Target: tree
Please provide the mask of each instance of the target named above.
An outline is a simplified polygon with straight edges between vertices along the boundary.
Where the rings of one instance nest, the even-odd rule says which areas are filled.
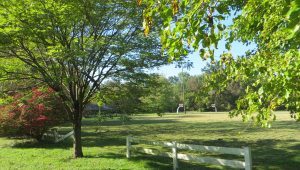
[[[210,94],[211,88],[209,88],[207,80],[208,75],[204,73],[203,74],[196,76],[191,76],[187,81],[186,95],[187,109],[190,110],[202,110],[200,111],[206,110],[210,110],[211,108],[211,104],[215,103]]]
[[[235,80],[229,79],[227,79],[226,69],[220,61],[217,62],[213,64],[208,64],[201,70],[204,71],[204,75],[206,76],[206,85],[204,89],[208,92],[209,96],[208,96],[210,104],[208,105],[214,104],[218,109],[219,110],[228,111],[232,111],[232,109],[236,109],[236,103],[239,98],[243,98],[245,89],[244,87],[248,85],[250,83],[248,82],[243,82]]]
[[[64,103],[65,108],[73,125],[74,133],[74,158],[82,157],[81,126],[82,114],[85,107],[90,101],[96,91],[100,88],[103,81],[112,77],[120,77],[127,74],[131,74],[144,68],[153,67],[165,63],[166,59],[160,57],[158,40],[154,32],[147,38],[143,36],[140,25],[141,11],[137,6],[135,2],[122,0],[116,1],[80,0],[49,0],[45,1],[35,0],[12,0],[10,1],[1,1],[0,6],[0,56],[8,60],[16,59],[21,61],[36,74],[32,74],[27,72],[17,72],[19,76],[23,76],[41,81],[56,91]]]
[[[273,111],[284,104],[291,113],[291,117],[300,120],[300,90],[299,77],[300,61],[299,44],[300,32],[299,28],[300,18],[300,2],[296,0],[294,1],[277,1],[269,0],[264,2],[256,1],[249,1],[243,8],[243,12],[239,18],[237,18],[232,28],[234,36],[239,40],[246,43],[251,41],[257,43],[257,48],[249,52],[243,58],[239,58],[234,62],[230,60],[227,67],[228,75],[238,80],[244,81],[255,80],[249,83],[246,90],[246,97],[238,102],[238,111],[231,113],[232,116],[238,115],[242,115],[244,119],[252,119],[257,123],[265,127],[270,127],[269,120],[275,120],[276,116]],[[257,116],[252,113],[258,112]],[[238,70],[240,73],[236,74]]]
[[[8,60],[1,58],[0,59],[0,97],[2,101],[0,104],[1,106],[1,104],[6,102],[6,98],[9,98],[9,93],[17,91],[31,90],[30,89],[38,85],[32,80],[24,79],[24,77],[19,77],[16,73],[15,75],[7,76],[8,73],[15,72],[21,72],[19,73],[26,72],[30,72],[30,69],[26,68],[23,63],[14,59]]]
[[[199,50],[200,56],[204,59],[210,58],[213,64],[216,56],[214,54],[214,48],[218,48],[218,44],[221,40],[225,40],[227,50],[220,57],[227,76],[227,81],[233,80],[250,82],[249,78],[256,81],[247,85],[246,90],[246,97],[239,102],[237,112],[232,112],[231,116],[242,115],[244,120],[252,119],[258,124],[264,127],[270,127],[270,120],[276,119],[273,110],[284,103],[292,113],[292,117],[300,120],[300,105],[299,98],[300,94],[299,79],[299,68],[300,64],[299,45],[300,28],[299,24],[300,20],[300,2],[297,0],[285,1],[287,0],[264,0],[266,1],[254,0],[249,1],[241,0],[228,0],[224,1],[210,0],[206,1],[186,0],[179,1],[175,0],[169,1],[165,0],[159,1],[154,0],[146,1],[139,0],[140,4],[144,4],[148,7],[144,12],[144,20],[145,34],[149,33],[154,18],[164,18],[164,23],[161,35],[161,40],[163,51],[167,51],[171,58],[178,58],[187,52],[187,48],[185,44],[190,45],[195,50]],[[232,41],[240,41],[246,44],[255,43],[257,47],[249,51],[243,56],[231,56],[230,50]],[[229,17],[233,17],[233,24],[225,25],[224,20]]]
[[[178,98],[174,92],[173,84],[170,83],[169,80],[164,77],[160,76],[153,76],[153,82],[148,84],[147,88],[146,86],[147,93],[141,97],[142,105],[144,109],[145,112],[154,112],[160,115],[164,112],[170,112],[175,111],[179,99]]]
[[[178,96],[174,92],[173,84],[169,82],[169,80],[164,77],[160,76],[156,74],[148,74],[150,75],[143,74],[139,74],[129,81],[130,80],[125,81],[123,80],[122,82],[118,80],[110,81],[106,82],[102,87],[103,90],[98,94],[96,100],[100,100],[100,103],[107,105],[113,108],[114,112],[121,115],[123,114],[127,115],[137,113],[152,113],[154,112],[160,114],[164,112],[170,111],[174,111],[178,103]]]
[[[142,103],[140,99],[143,96],[148,94],[148,92],[145,88],[149,82],[149,78],[150,76],[146,74],[137,74],[139,75],[135,75],[132,79],[126,80],[115,79],[107,82],[103,84],[102,89],[97,95],[96,99],[98,103],[101,103],[101,105],[107,105],[111,107],[112,107],[113,111],[118,114],[121,115],[128,115],[140,112],[142,111]]]

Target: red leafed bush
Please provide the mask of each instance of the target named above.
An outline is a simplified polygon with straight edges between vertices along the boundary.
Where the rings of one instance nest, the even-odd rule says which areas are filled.
[[[0,133],[7,135],[14,136],[18,135],[22,136],[26,135],[40,140],[44,132],[50,128],[59,124],[66,120],[66,115],[64,112],[62,102],[56,98],[53,90],[49,88],[48,89],[40,88],[34,88],[29,92],[22,94],[18,93],[14,95],[12,101],[6,105],[0,107]]]

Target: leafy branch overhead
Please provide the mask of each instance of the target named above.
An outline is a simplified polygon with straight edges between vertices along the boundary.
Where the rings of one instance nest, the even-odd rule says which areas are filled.
[[[189,48],[196,50],[198,50],[202,58],[211,58],[213,61],[214,49],[218,47],[218,42],[223,38],[227,37],[225,35],[226,25],[224,21],[233,12],[239,10],[242,5],[242,1],[202,1],[184,0],[180,1],[176,0],[165,0],[159,1],[151,0],[149,1],[138,1],[138,4],[145,4],[147,8],[143,11],[144,21],[144,32],[146,36],[149,32],[153,21],[157,18],[162,18],[164,19],[161,36],[161,42],[164,50],[168,51],[171,58],[176,59],[180,58],[181,55],[187,53]],[[230,47],[228,44],[228,50]]]
[[[299,45],[300,37],[300,1],[296,0],[287,1],[285,0],[267,0],[263,1],[259,0],[226,0],[222,1],[214,0],[155,0],[143,1],[139,0],[138,5],[147,7],[143,10],[144,24],[144,31],[145,35],[149,34],[152,24],[156,22],[157,18],[163,19],[163,25],[161,29],[161,37],[162,51],[167,52],[171,60],[177,59],[187,54],[189,50],[198,51],[202,59],[211,59],[213,64],[215,59],[220,59],[223,69],[221,74],[226,73],[227,81],[237,80],[246,83],[247,88],[246,93],[246,97],[239,100],[237,110],[231,113],[231,116],[243,115],[244,120],[253,120],[258,124],[265,127],[270,127],[270,120],[277,119],[273,112],[277,108],[284,105],[291,111],[291,116],[299,121],[300,117],[300,85],[299,81],[300,59]],[[254,44],[255,47],[241,56],[235,56],[230,52],[232,43],[237,41],[247,44]],[[220,56],[216,56],[213,51],[223,44],[227,50],[223,52]],[[219,43],[222,41],[226,43]]]

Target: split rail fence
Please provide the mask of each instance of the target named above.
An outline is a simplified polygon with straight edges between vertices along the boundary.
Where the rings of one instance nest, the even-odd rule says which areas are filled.
[[[178,169],[178,159],[182,160],[198,162],[199,163],[204,163],[218,165],[227,166],[235,168],[241,168],[247,170],[252,170],[252,164],[251,151],[249,147],[237,148],[221,147],[211,146],[197,145],[187,144],[183,144],[175,142],[165,142],[151,141],[143,140],[132,137],[127,137],[126,142],[127,148],[126,157],[129,158],[131,157],[131,152],[134,151],[154,155],[168,157],[173,158],[173,169],[176,170]],[[196,151],[209,152],[222,154],[226,154],[242,156],[244,157],[244,161],[234,160],[230,160],[222,159],[211,157],[200,157],[192,155],[179,153],[178,152],[179,149],[182,149]],[[133,147],[131,143],[137,143],[141,144],[161,146],[171,148],[172,152],[160,152],[156,150],[139,147]]]
[[[58,129],[54,129],[54,128],[52,129],[48,132],[43,135],[43,138],[48,137],[52,137],[54,138],[54,142],[56,143],[60,142],[69,137],[73,137],[74,133],[74,131],[73,130],[68,133],[64,135],[60,135],[57,130]]]

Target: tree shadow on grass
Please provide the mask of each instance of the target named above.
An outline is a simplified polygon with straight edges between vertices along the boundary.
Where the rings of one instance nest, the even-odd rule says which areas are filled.
[[[159,138],[153,138],[156,134],[160,135],[182,133],[190,134],[191,138],[177,139],[178,142],[185,143],[205,145],[211,146],[232,147],[240,148],[244,146],[248,146],[252,148],[252,156],[254,169],[273,169],[294,170],[298,170],[300,162],[299,157],[300,153],[299,146],[300,141],[296,140],[272,139],[260,139],[256,137],[252,139],[240,138],[237,135],[238,129],[244,129],[243,123],[229,122],[231,123],[223,122],[211,122],[209,123],[185,123],[165,124],[148,127],[152,131],[144,131],[137,127],[135,129],[131,129],[131,134],[135,134],[134,136],[141,138],[145,138],[150,140],[159,141]],[[146,159],[150,158],[149,166],[157,167],[161,167],[158,169],[171,169],[171,166],[165,164],[160,162],[163,159],[152,158],[156,156],[149,156],[145,157],[143,156],[132,159]],[[300,127],[293,123],[292,123],[288,122],[276,122],[274,128],[279,131],[287,129],[292,130],[296,130]],[[211,140],[197,139],[193,139],[193,134],[200,134],[205,135],[216,134],[221,137],[217,139],[212,138]],[[187,164],[183,163],[185,169],[205,169],[210,168],[203,165],[188,163]],[[244,133],[247,134],[269,131],[270,129],[252,128],[247,128]],[[124,141],[118,139],[117,145],[125,145],[125,135],[121,132],[125,130],[121,130],[118,132],[114,132],[116,136],[122,137]],[[108,140],[106,142],[110,143],[115,139],[107,137],[113,134],[109,133],[103,136],[104,140]],[[229,159],[234,159],[237,157],[225,155],[218,155],[218,158]],[[277,133],[271,129],[274,136]],[[92,145],[97,144],[97,142],[93,144],[89,143]],[[241,157],[240,160],[244,158]]]
[[[154,124],[169,123],[173,123],[178,121],[175,119],[158,119],[160,118],[154,119],[134,119],[124,122],[123,122],[119,120],[110,120],[103,122],[99,123],[99,121],[97,119],[93,118],[89,118],[87,119],[83,119],[83,125],[86,126],[100,126],[98,125],[105,126],[112,126],[129,125],[141,125]]]
[[[87,137],[83,139],[83,146],[86,147],[99,147],[116,146],[126,146],[126,139],[124,138],[113,137],[107,138],[109,137],[101,138],[91,137]]]
[[[67,139],[67,140],[57,143],[55,143],[52,141],[39,141],[39,142],[34,140],[18,143],[15,144],[10,147],[15,148],[20,148],[24,149],[29,148],[35,148],[52,149],[58,149],[56,148],[63,149],[70,149],[68,148],[72,147],[72,143],[71,139]]]
[[[163,157],[159,156],[147,155],[142,155],[138,154],[129,159],[131,161],[145,161],[146,159],[147,166],[151,169],[168,170],[173,169],[173,162],[172,158]],[[189,162],[178,160],[178,166],[180,170],[212,170],[229,169],[226,167],[216,166],[212,165],[202,164],[197,164],[193,162]]]
[[[126,123],[124,127],[120,121],[110,121],[103,124],[105,132],[101,133],[96,132],[93,128],[99,124],[95,119],[85,119],[83,127],[82,138],[84,147],[96,147],[119,146],[126,147],[126,136],[133,136],[155,141],[160,141],[159,136],[164,136],[163,141],[171,141],[176,140],[181,143],[187,143],[213,146],[234,147],[250,146],[252,150],[252,154],[254,169],[271,169],[298,170],[300,162],[299,158],[300,152],[300,141],[294,140],[286,140],[283,137],[282,140],[266,139],[259,139],[259,137],[254,137],[247,140],[247,135],[243,138],[239,138],[237,134],[241,131],[246,134],[257,133],[257,135],[264,135],[265,130],[276,136],[276,131],[287,130],[300,130],[300,125],[289,121],[282,121],[274,123],[273,129],[267,129],[248,127],[243,123],[234,121],[230,122],[208,122],[194,123],[180,122],[172,119],[160,120],[133,120]],[[146,161],[149,169],[172,169],[172,160],[168,158],[164,158],[155,156],[148,156],[140,154],[135,154],[129,161]],[[58,148],[69,149],[72,145],[72,140],[69,139],[60,143],[43,142],[41,143],[23,143],[17,144],[12,147],[21,148],[42,148],[51,149]],[[179,165],[181,169],[226,169],[226,167],[212,167],[207,165],[180,161]],[[93,155],[86,155],[87,158],[106,157],[116,159],[125,159],[125,150],[123,154],[116,153]],[[226,155],[211,155],[220,158],[227,159],[236,158]],[[214,136],[210,138],[202,138],[206,136]],[[66,127],[64,132],[67,132]]]
[[[253,169],[260,169],[264,170],[267,169],[290,170],[299,170],[300,160],[295,160],[296,157],[299,156],[300,152],[298,149],[298,151],[290,152],[280,148],[276,147],[278,144],[288,142],[295,142],[297,141],[284,140],[286,141],[268,140],[259,140],[255,142],[248,142],[240,141],[242,142],[222,141],[195,141],[190,143],[204,143],[210,146],[229,146],[233,147],[242,146],[251,146],[252,149]],[[163,170],[172,169],[172,159],[157,156],[141,154],[137,153],[132,153],[133,157],[129,160],[134,161],[139,161],[143,160],[147,162],[148,166],[154,169],[159,169]],[[222,166],[212,166],[204,164],[200,164],[192,162],[179,161],[180,169],[192,170],[193,169],[198,170],[202,170],[229,169],[233,169],[233,168]],[[198,152],[198,156],[209,156],[217,158],[233,160],[237,160],[244,161],[242,157],[232,155],[203,153]],[[188,153],[188,151],[179,150],[178,153]],[[292,149],[300,147],[299,145],[293,145]]]
[[[297,155],[300,155],[299,144],[300,141],[294,140],[284,140],[284,137],[280,140],[270,139],[259,139],[259,136],[268,131],[272,134],[276,135],[275,129],[279,131],[282,130],[298,130],[300,125],[290,121],[274,122],[274,129],[264,129],[257,127],[244,127],[247,125],[240,122],[226,122],[190,123],[173,121],[171,122],[152,125],[150,123],[146,126],[142,124],[132,124],[129,129],[120,129],[101,134],[101,137],[92,138],[93,134],[87,135],[87,141],[84,145],[91,146],[95,146],[99,147],[106,146],[125,146],[125,140],[128,135],[155,141],[160,141],[159,137],[156,138],[156,135],[164,136],[165,135],[169,135],[172,141],[177,140],[177,142],[212,146],[231,147],[240,148],[244,146],[250,146],[252,149],[252,153],[254,169],[285,169],[298,170],[300,161],[296,160]],[[202,139],[198,135],[209,136],[213,134],[216,136],[209,140]],[[254,137],[253,139],[247,139],[247,135],[252,133],[257,133],[258,137]],[[234,159],[237,157],[225,155],[218,155],[225,159]],[[246,136],[241,139],[238,134],[241,130]],[[180,137],[187,134],[191,137],[177,138],[176,140],[176,134]],[[150,162],[150,164],[156,167],[157,162]],[[163,163],[157,163],[161,164],[163,170],[164,165]],[[197,169],[197,167],[191,167],[191,169]],[[147,158],[151,158],[154,156],[149,156]],[[215,137],[219,135],[219,139]],[[165,137],[164,140],[168,141]],[[169,134],[175,134],[173,136]]]
[[[201,143],[208,146],[220,146],[235,147],[240,148],[243,146],[247,146],[251,147],[252,159],[254,169],[275,169],[294,170],[298,170],[299,168],[300,161],[296,161],[294,158],[300,154],[300,150],[294,150],[300,145],[292,145],[293,151],[287,151],[287,148],[283,147],[279,147],[287,143],[295,143],[300,142],[295,140],[284,140],[264,139],[266,140],[248,141],[232,141],[224,140],[202,141],[189,141],[189,143]],[[218,155],[225,159],[233,159],[237,156],[223,155]]]
[[[173,166],[172,162],[173,162],[172,158],[163,157],[159,156],[148,155],[136,153],[129,159],[128,160],[125,156],[125,151],[124,154],[110,152],[108,153],[93,155],[86,155],[85,158],[99,158],[118,159],[125,159],[129,161],[136,162],[140,162],[142,161],[146,163],[146,168],[151,169],[165,170],[169,170],[173,168]],[[185,162],[178,160],[179,165],[179,169],[182,170],[211,170],[228,169],[225,167],[214,167],[209,165],[205,165],[203,164],[199,166],[199,163],[198,165],[190,162]]]

